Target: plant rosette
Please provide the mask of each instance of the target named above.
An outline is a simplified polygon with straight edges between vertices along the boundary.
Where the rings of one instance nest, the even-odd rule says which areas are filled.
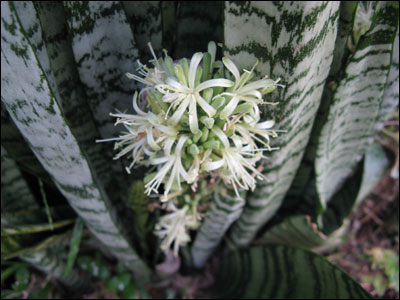
[[[280,86],[279,79],[275,81],[266,77],[254,81],[256,63],[250,71],[245,70],[241,73],[232,60],[224,56],[220,62],[215,60],[217,47],[214,42],[210,42],[206,53],[195,53],[190,60],[185,58],[175,62],[165,53],[165,58],[157,58],[150,44],[149,47],[153,57],[150,68],[138,61],[138,75],[127,73],[127,77],[141,83],[145,86],[133,95],[133,107],[136,114],[118,112],[109,114],[117,119],[115,125],[122,124],[126,130],[118,137],[100,140],[98,142],[115,141],[115,150],[119,150],[114,160],[126,155],[131,155],[132,161],[126,169],[128,174],[135,165],[144,165],[150,168],[150,174],[145,177],[145,194],[158,194],[164,208],[170,213],[161,217],[154,232],[163,240],[161,247],[166,251],[173,243],[175,255],[180,247],[191,241],[187,230],[198,228],[201,216],[198,211],[199,197],[184,197],[196,193],[199,183],[205,181],[216,186],[219,182],[234,189],[236,196],[240,198],[239,190],[255,190],[257,178],[262,180],[266,178],[255,166],[264,157],[263,152],[278,149],[270,147],[270,138],[277,137],[277,130],[273,130],[274,120],[260,121],[260,105],[278,104],[264,101],[263,97]],[[161,196],[159,189],[164,188]]]

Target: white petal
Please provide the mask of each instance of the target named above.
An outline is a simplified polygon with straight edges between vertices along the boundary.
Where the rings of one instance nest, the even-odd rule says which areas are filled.
[[[180,120],[182,116],[190,102],[191,97],[189,95],[188,98],[187,96],[183,102],[182,100],[182,102],[178,108],[174,113],[170,119],[168,121],[169,124],[173,126],[175,126]]]
[[[234,84],[231,80],[225,79],[211,79],[201,83],[197,86],[195,90],[198,92],[211,87],[230,87],[234,85]]]
[[[246,85],[239,89],[238,93],[245,94],[254,90],[257,90],[262,88],[271,87],[275,85],[275,83],[273,80],[267,79],[263,79],[265,80],[258,80],[250,83]]]
[[[152,130],[153,129],[149,128],[146,130],[147,136],[147,142],[150,147],[154,150],[157,151],[161,149],[160,146],[158,146],[155,142],[153,137]]]
[[[193,95],[191,96],[192,100],[190,101],[189,108],[189,125],[190,129],[193,134],[197,133],[198,129],[197,107],[196,99],[195,99]]]
[[[240,78],[240,74],[238,69],[234,63],[233,62],[233,61],[228,58],[224,57],[223,56],[222,60],[227,69],[234,75],[236,83],[237,82],[238,82]]]
[[[222,111],[221,110],[220,117],[221,119],[225,119],[231,115],[237,106],[239,102],[239,97],[235,95],[229,102]]]
[[[209,172],[220,168],[224,165],[225,162],[222,158],[221,160],[205,163],[203,166],[204,170]]]
[[[226,135],[219,127],[215,126],[210,130],[223,142],[224,146],[226,149],[229,148],[229,143],[228,139]]]
[[[207,114],[209,117],[213,117],[215,115],[216,111],[214,107],[213,107],[202,98],[199,93],[196,93],[195,95],[197,102],[200,106]]]
[[[274,120],[269,120],[264,122],[258,123],[257,123],[255,127],[259,129],[269,129],[273,127],[275,123]]]
[[[195,85],[195,80],[197,69],[198,66],[204,54],[199,52],[194,54],[191,60],[188,74],[188,78],[189,88],[194,89]]]

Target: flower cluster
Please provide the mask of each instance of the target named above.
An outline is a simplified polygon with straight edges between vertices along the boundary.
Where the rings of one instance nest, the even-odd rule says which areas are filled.
[[[278,82],[267,78],[253,80],[255,65],[250,71],[245,70],[241,73],[231,59],[225,57],[220,61],[216,61],[216,44],[210,41],[207,53],[195,53],[190,60],[184,58],[175,63],[165,52],[165,58],[157,59],[150,44],[149,46],[153,56],[152,67],[148,67],[139,62],[138,76],[130,73],[125,74],[130,78],[143,84],[141,91],[133,95],[133,107],[136,114],[117,113],[110,115],[117,118],[116,124],[122,124],[127,131],[121,136],[100,141],[116,141],[115,148],[120,150],[115,159],[127,154],[131,154],[132,162],[127,168],[128,173],[134,165],[139,164],[153,167],[155,171],[146,177],[146,194],[158,193],[163,186],[162,201],[169,201],[182,193],[182,184],[189,184],[194,191],[200,178],[220,178],[227,185],[231,186],[239,198],[239,189],[254,189],[256,185],[256,178],[265,178],[256,168],[256,164],[263,156],[263,151],[273,150],[269,145],[270,137],[276,137],[276,132],[272,129],[274,121],[260,121],[259,104],[273,104],[264,101],[263,96],[279,86]],[[168,248],[174,239],[176,244],[178,234],[183,245],[189,238],[180,228],[172,229],[175,239],[165,233],[166,228],[179,223],[181,228],[187,227],[196,223],[192,218],[187,218],[187,213],[190,209],[174,207],[173,214],[164,217],[158,227],[159,236],[166,237]]]

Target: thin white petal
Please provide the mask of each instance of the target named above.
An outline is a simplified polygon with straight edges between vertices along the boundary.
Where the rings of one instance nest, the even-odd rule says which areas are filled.
[[[189,108],[189,125],[190,129],[193,134],[197,133],[198,129],[197,107],[197,105],[196,100],[193,95],[191,95],[192,100],[190,101]]]
[[[211,79],[201,83],[197,86],[195,90],[198,92],[211,87],[230,87],[234,85],[234,84],[231,80],[225,79]]]
[[[197,69],[198,66],[204,54],[199,52],[194,54],[191,60],[188,74],[188,78],[189,88],[194,89],[195,85],[195,80]]]
[[[196,93],[195,95],[197,102],[200,106],[207,114],[209,117],[213,117],[215,115],[216,111],[214,107],[213,107],[202,98],[199,93]]]
[[[209,172],[220,168],[224,165],[225,161],[223,159],[221,160],[205,163],[203,166],[204,170]]]
[[[221,119],[225,119],[231,115],[237,106],[239,102],[239,97],[235,95],[229,102],[222,111],[221,110],[220,117]]]
[[[229,148],[229,143],[228,139],[226,135],[219,127],[215,126],[211,129],[217,137],[221,140],[225,147],[225,148]]]
[[[238,69],[234,63],[233,62],[233,61],[228,58],[224,57],[222,59],[223,63],[230,72],[234,75],[236,83],[237,82],[238,82],[240,78],[240,74]]]

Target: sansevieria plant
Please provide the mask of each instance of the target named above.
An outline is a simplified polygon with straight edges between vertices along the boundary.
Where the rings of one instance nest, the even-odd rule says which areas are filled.
[[[398,2],[220,2],[99,1],[85,2],[74,1],[54,2],[7,1],[1,3],[2,199],[2,261],[19,258],[56,278],[70,289],[85,289],[84,282],[73,268],[79,249],[98,249],[111,259],[116,258],[131,270],[138,284],[155,282],[164,276],[156,266],[173,255],[182,264],[178,272],[199,274],[204,267],[219,266],[209,296],[218,298],[370,298],[369,294],[345,273],[314,252],[337,245],[346,229],[346,219],[379,180],[388,164],[384,151],[373,139],[398,104]]]

